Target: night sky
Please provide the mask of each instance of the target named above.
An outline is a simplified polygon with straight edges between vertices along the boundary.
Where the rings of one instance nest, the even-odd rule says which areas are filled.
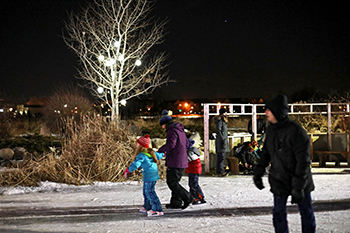
[[[346,2],[340,1],[313,2],[309,1],[295,1],[211,0],[158,0],[154,14],[162,18],[169,18],[168,31],[165,42],[153,50],[169,52],[169,76],[177,81],[159,89],[156,94],[166,99],[195,98],[254,98],[270,96],[279,93],[291,94],[307,87],[321,92],[340,91],[350,91],[349,73],[349,58],[350,28]],[[1,29],[0,96],[16,99],[27,99],[32,96],[45,96],[50,94],[55,86],[65,83],[76,82],[78,58],[64,43],[62,37],[63,21],[67,19],[67,11],[77,11],[87,0],[12,0],[1,4]]]

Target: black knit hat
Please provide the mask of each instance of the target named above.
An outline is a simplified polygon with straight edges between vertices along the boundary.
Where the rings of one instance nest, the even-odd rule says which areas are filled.
[[[163,110],[162,113],[162,115],[160,119],[160,125],[163,125],[171,121],[172,121],[172,117],[169,115],[167,110]]]
[[[289,105],[288,107],[287,97],[284,95],[279,95],[271,99],[266,103],[265,107],[270,110],[273,114],[277,121],[281,121],[288,117]]]
[[[227,112],[228,111],[224,108],[220,108],[219,111],[219,115],[221,115]]]

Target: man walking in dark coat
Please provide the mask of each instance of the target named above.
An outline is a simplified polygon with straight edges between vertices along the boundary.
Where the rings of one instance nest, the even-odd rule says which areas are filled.
[[[292,196],[291,200],[292,204],[297,203],[301,217],[302,232],[315,232],[316,225],[310,192],[314,190],[314,186],[310,166],[310,143],[309,138],[305,130],[298,124],[288,118],[288,105],[286,95],[280,95],[266,102],[266,109],[265,113],[270,126],[267,128],[264,146],[260,155],[260,159],[254,170],[254,182],[258,189],[263,189],[262,177],[267,166],[271,163],[269,174],[270,189],[274,196],[273,223],[276,232],[280,233],[284,233],[288,232],[288,227],[286,206],[288,195]]]

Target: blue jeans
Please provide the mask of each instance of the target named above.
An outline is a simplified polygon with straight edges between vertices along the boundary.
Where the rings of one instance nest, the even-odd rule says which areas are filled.
[[[194,200],[195,199],[199,198],[199,193],[204,199],[204,195],[202,191],[198,181],[199,179],[199,174],[188,174],[189,181],[190,193]]]
[[[144,203],[143,207],[147,210],[159,211],[163,211],[162,210],[161,204],[157,195],[155,191],[155,187],[156,181],[144,181],[143,188]]]
[[[289,233],[288,227],[287,214],[286,205],[288,196],[278,196],[274,194],[274,198],[273,219],[273,223],[276,233]],[[314,213],[312,205],[312,202],[310,193],[306,193],[303,201],[298,204],[299,211],[301,216],[302,232],[305,233],[314,233],[315,231],[316,225]]]

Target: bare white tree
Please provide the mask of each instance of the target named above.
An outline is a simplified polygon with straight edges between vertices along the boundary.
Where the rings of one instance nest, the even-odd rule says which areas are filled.
[[[80,78],[84,79],[93,93],[111,108],[111,119],[118,119],[119,115],[119,106],[122,100],[126,101],[131,98],[150,93],[157,87],[169,82],[174,81],[169,79],[168,72],[163,72],[167,65],[165,62],[167,56],[164,52],[158,53],[152,53],[150,49],[155,45],[160,44],[164,41],[166,20],[160,20],[150,16],[150,13],[154,6],[155,1],[147,0],[94,0],[93,3],[82,9],[78,14],[69,13],[69,19],[65,24],[67,34],[63,36],[65,43],[78,55],[81,62],[81,68],[79,71]]]

